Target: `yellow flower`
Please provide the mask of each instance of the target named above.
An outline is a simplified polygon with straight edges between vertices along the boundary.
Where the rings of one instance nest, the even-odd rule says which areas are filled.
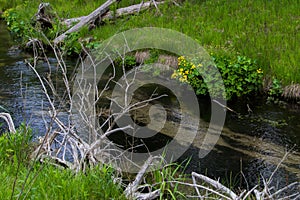
[[[260,73],[258,74],[263,73],[262,69],[259,68],[257,71],[257,73]]]
[[[182,72],[183,70],[183,68],[180,68],[179,71]]]
[[[193,64],[191,67],[191,69],[195,69],[197,67]]]
[[[188,74],[190,72],[187,70],[186,69],[185,74]]]
[[[200,64],[198,64],[198,67],[202,67],[203,66],[200,62]]]
[[[178,75],[175,70],[174,72],[171,76],[171,78],[177,78]]]
[[[187,75],[184,75],[183,78],[185,80],[187,80]]]
[[[180,56],[179,58],[178,56],[178,62],[184,61],[185,60],[184,56]]]

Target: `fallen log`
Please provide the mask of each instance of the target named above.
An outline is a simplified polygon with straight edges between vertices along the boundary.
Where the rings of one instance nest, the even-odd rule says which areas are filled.
[[[149,1],[142,4],[137,4],[122,8],[117,9],[115,12],[111,11],[110,11],[106,13],[102,16],[101,17],[102,21],[104,19],[111,19],[114,17],[119,17],[121,16],[133,14],[139,12],[148,8],[152,5],[153,5],[152,1]],[[66,27],[71,27],[73,23],[76,23],[84,19],[87,16],[80,16],[82,17],[78,17],[64,20],[62,23],[62,24],[68,26]],[[163,1],[161,2],[156,2],[157,5],[164,3]]]
[[[114,3],[118,1],[119,0],[107,0],[107,1],[91,13],[87,16],[85,17],[81,20],[74,26],[53,40],[54,44],[57,44],[63,41],[67,36],[67,34],[78,31],[81,28],[85,25],[86,25],[95,20],[99,17],[100,17],[105,13],[108,11],[109,7],[110,6]]]

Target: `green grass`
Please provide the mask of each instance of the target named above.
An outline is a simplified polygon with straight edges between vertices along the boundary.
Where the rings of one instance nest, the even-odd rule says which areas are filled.
[[[130,17],[102,27],[94,31],[94,35],[104,38],[112,35],[117,32],[137,27],[151,26],[169,28],[182,32],[197,40],[202,45],[212,52],[219,52],[244,55],[251,58],[256,59],[263,69],[270,76],[274,76],[285,81],[285,83],[300,82],[300,69],[299,65],[300,61],[299,35],[300,27],[300,16],[298,12],[300,9],[300,1],[266,1],[262,0],[250,1],[249,0],[235,1],[216,0],[203,2],[199,1],[188,1],[180,8],[173,6],[161,6],[162,17],[155,15],[155,11],[149,12],[147,11],[140,15]]]
[[[121,188],[114,184],[109,171],[103,170],[106,168],[97,168],[93,170],[89,170],[85,173],[74,174],[71,170],[64,170],[56,168],[52,166],[39,166],[37,165],[33,171],[29,175],[28,181],[20,199],[93,199],[127,199],[123,196]],[[2,172],[0,176],[2,183],[0,186],[0,199],[8,199],[12,194],[12,190],[16,175],[16,169],[12,169],[13,166],[1,166]],[[13,197],[17,197],[19,195],[25,179],[28,173],[28,168],[22,165],[19,172]],[[33,178],[33,184],[29,183]]]
[[[86,31],[77,37],[93,36],[98,40],[103,40],[118,32],[138,27],[147,27],[151,26],[169,28],[179,31],[192,37],[211,52],[225,54],[231,54],[232,56],[241,55],[257,60],[268,77],[275,77],[283,81],[284,84],[296,83],[300,83],[300,50],[299,46],[300,16],[298,11],[300,10],[300,0],[275,1],[259,0],[242,0],[238,1],[216,0],[208,0],[204,1],[196,0],[188,0],[183,2],[181,7],[166,5],[160,6],[161,15],[157,14],[155,9],[143,12],[139,14],[112,21],[108,21],[105,25],[91,32]],[[86,15],[99,6],[104,0],[90,1],[92,0],[80,0],[68,2],[68,4],[61,0],[49,0],[51,4],[60,17],[65,18],[81,16]],[[27,10],[21,14],[25,19],[33,16],[39,3],[33,0],[28,0],[27,6],[21,8]],[[123,0],[119,7],[141,2],[139,0]],[[10,1],[4,1],[6,4],[2,1],[2,9],[7,8]],[[13,1],[16,5],[20,4],[20,1]]]
[[[125,199],[122,188],[114,183],[112,178],[113,170],[108,167],[97,167],[92,169],[88,169],[85,173],[81,172],[76,174],[68,169],[60,169],[48,164],[34,163],[29,159],[29,155],[32,149],[31,134],[29,129],[22,125],[15,135],[9,134],[0,135],[0,180],[2,181],[0,185],[0,199],[27,199],[69,199]]]

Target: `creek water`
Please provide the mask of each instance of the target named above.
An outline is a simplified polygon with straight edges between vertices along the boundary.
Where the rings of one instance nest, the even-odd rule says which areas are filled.
[[[228,113],[225,124],[220,138],[214,149],[203,159],[198,158],[199,147],[197,139],[179,160],[180,162],[191,156],[186,172],[194,171],[204,173],[212,177],[216,178],[220,177],[229,184],[242,184],[243,186],[257,184],[260,174],[268,178],[283,156],[286,150],[294,147],[292,153],[287,157],[274,177],[274,184],[278,186],[284,186],[291,182],[300,180],[300,108],[297,104],[295,105],[288,104],[283,107],[267,104],[263,101],[254,102],[245,100],[244,102],[237,102],[230,105],[234,110],[242,114],[240,118],[235,113]],[[32,57],[17,49],[11,48],[14,44],[6,28],[5,24],[1,21],[0,26],[0,105],[10,112],[17,126],[23,122],[30,124],[36,135],[42,135],[45,131],[44,123],[41,117],[41,113],[46,111],[47,104],[39,82],[32,70],[25,64],[24,59]],[[209,100],[199,99],[201,115],[201,122],[205,128],[208,126],[208,120],[210,112]],[[160,134],[162,139],[168,140],[172,136],[167,131]],[[46,73],[48,69],[46,64],[42,62],[37,66]],[[248,116],[247,108],[248,103],[253,112]],[[154,140],[152,145],[160,144],[159,140]],[[55,69],[55,59],[50,59],[53,63]],[[245,181],[241,171],[242,171],[247,180]],[[0,112],[3,112],[2,107]]]

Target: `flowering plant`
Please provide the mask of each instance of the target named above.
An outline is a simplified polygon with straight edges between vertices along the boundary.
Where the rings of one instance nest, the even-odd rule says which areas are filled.
[[[211,66],[207,66],[198,61],[201,59],[193,59],[189,61],[183,56],[178,57],[178,69],[174,70],[171,78],[177,79],[181,82],[190,84],[194,89],[197,95],[207,95],[208,91],[207,84],[215,84],[210,88],[213,88],[213,94],[209,95],[214,97],[221,95],[227,99],[231,99],[235,96],[238,97],[252,93],[257,91],[261,88],[262,84],[263,70],[257,65],[255,60],[250,59],[244,56],[239,56],[236,58],[231,58],[224,56],[217,56],[210,54],[215,64],[221,75],[225,89],[225,94],[220,94],[220,85],[216,85],[218,74],[213,71],[205,74],[209,75],[208,76],[205,82],[201,74],[209,71]]]

